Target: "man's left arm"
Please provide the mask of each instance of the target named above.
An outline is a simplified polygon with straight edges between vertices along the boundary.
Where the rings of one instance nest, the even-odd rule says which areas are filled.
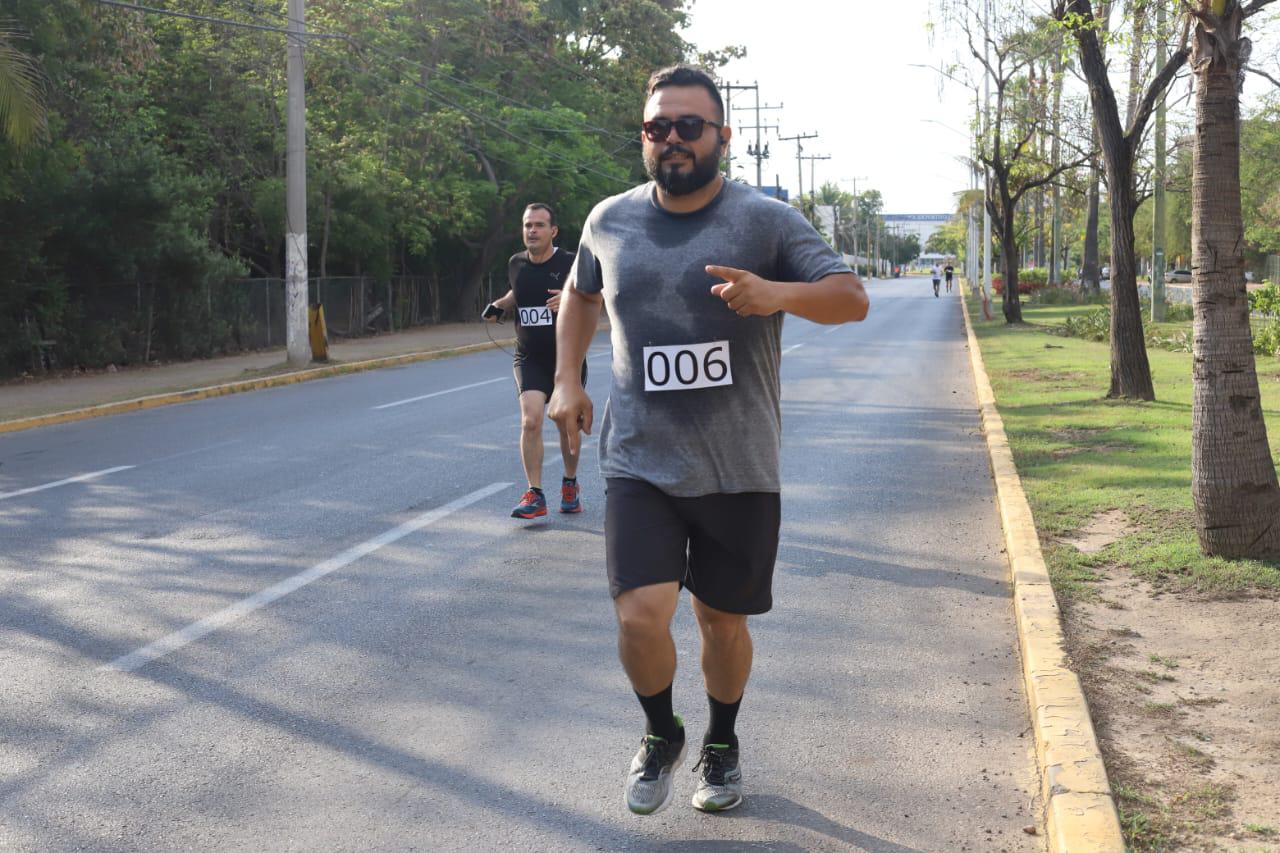
[[[766,316],[782,311],[822,324],[836,324],[865,319],[869,308],[869,299],[858,277],[852,272],[830,274],[812,282],[778,282],[765,279],[749,271],[715,265],[706,267],[708,274],[724,279],[726,283],[713,286],[710,290],[725,302],[728,308],[743,316]]]

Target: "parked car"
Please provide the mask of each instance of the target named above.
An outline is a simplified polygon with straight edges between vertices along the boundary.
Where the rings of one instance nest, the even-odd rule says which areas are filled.
[[[1192,280],[1192,272],[1188,269],[1174,269],[1166,272],[1165,279],[1166,283],[1190,283]]]

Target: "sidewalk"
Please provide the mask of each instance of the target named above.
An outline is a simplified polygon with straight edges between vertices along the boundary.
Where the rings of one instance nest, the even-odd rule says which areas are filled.
[[[287,367],[283,347],[240,355],[160,365],[122,368],[115,372],[100,371],[63,378],[16,380],[0,385],[0,423],[123,401],[299,372]],[[303,369],[347,364],[421,353],[437,353],[465,347],[492,347],[491,339],[509,349],[514,347],[513,328],[510,324],[493,326],[482,323],[458,323],[419,327],[396,333],[332,342],[329,347],[330,361]]]

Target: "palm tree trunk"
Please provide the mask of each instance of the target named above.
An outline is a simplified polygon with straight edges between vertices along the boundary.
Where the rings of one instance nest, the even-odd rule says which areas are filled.
[[[1280,489],[1268,442],[1252,348],[1242,252],[1243,232],[1240,203],[1238,78],[1240,72],[1241,14],[1238,2],[1228,2],[1217,28],[1218,44],[1202,23],[1197,24],[1194,59],[1197,115],[1193,167],[1192,237],[1194,306],[1192,491],[1200,546],[1206,554],[1228,557],[1280,556]]]

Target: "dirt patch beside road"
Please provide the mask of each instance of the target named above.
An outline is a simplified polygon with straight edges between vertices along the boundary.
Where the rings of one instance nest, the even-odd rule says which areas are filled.
[[[1136,849],[1280,851],[1280,685],[1273,676],[1280,668],[1280,600],[1256,598],[1216,599],[1164,594],[1120,567],[1099,572],[1095,597],[1073,601],[1064,609],[1069,649],[1084,686],[1127,832]]]

